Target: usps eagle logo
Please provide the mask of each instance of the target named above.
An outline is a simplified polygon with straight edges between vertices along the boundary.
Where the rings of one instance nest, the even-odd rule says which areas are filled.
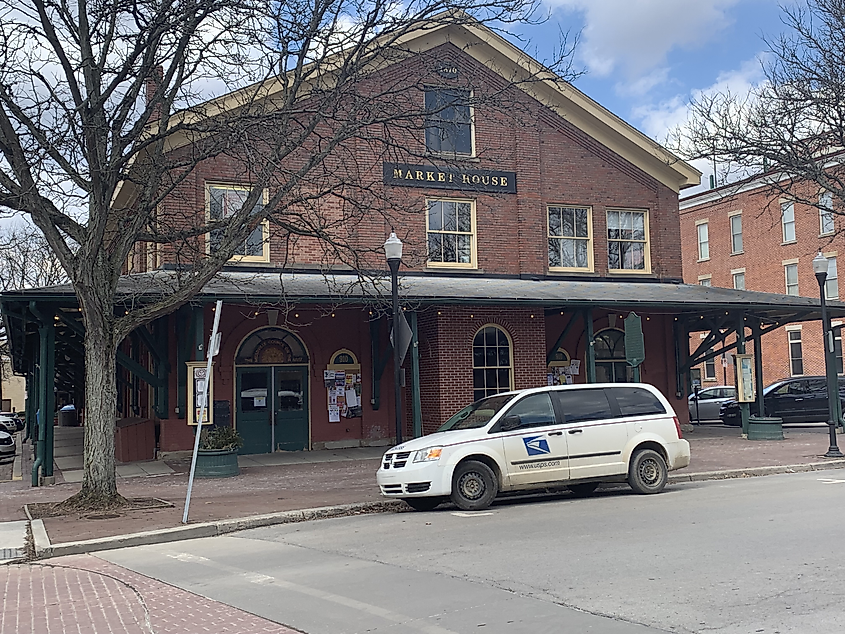
[[[524,437],[523,441],[525,445],[528,456],[549,454],[550,450],[547,441],[541,436],[534,436],[532,437]]]

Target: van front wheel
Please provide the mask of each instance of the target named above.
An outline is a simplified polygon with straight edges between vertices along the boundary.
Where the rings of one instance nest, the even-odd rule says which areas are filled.
[[[665,460],[661,454],[651,449],[641,449],[632,456],[629,467],[628,483],[635,492],[642,494],[652,494],[661,492],[665,487],[668,476],[668,469]]]
[[[468,460],[459,464],[455,470],[452,481],[451,501],[461,510],[470,511],[481,510],[490,506],[498,492],[498,483],[495,473],[484,463],[472,460]]]

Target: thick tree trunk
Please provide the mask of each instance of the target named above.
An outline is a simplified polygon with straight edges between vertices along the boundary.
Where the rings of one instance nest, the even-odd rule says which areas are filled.
[[[114,445],[117,395],[116,382],[116,347],[112,333],[103,331],[108,326],[101,321],[98,328],[88,326],[85,338],[85,405],[84,472],[80,500],[93,507],[109,506],[122,501],[117,491],[116,482]]]

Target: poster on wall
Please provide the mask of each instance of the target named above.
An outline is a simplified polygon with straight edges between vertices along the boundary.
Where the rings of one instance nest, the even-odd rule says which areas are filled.
[[[324,384],[327,390],[327,404],[329,416],[329,422],[339,423],[342,418],[355,418],[363,415],[361,369],[356,357],[349,349],[342,349],[331,355],[331,362],[324,371]]]

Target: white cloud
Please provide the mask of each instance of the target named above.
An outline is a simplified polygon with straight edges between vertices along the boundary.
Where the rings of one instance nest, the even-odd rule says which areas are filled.
[[[583,13],[585,24],[579,46],[579,53],[591,74],[602,77],[618,70],[633,81],[665,64],[667,54],[674,48],[694,49],[703,45],[715,33],[731,23],[726,12],[740,0],[546,0],[551,7]]]

